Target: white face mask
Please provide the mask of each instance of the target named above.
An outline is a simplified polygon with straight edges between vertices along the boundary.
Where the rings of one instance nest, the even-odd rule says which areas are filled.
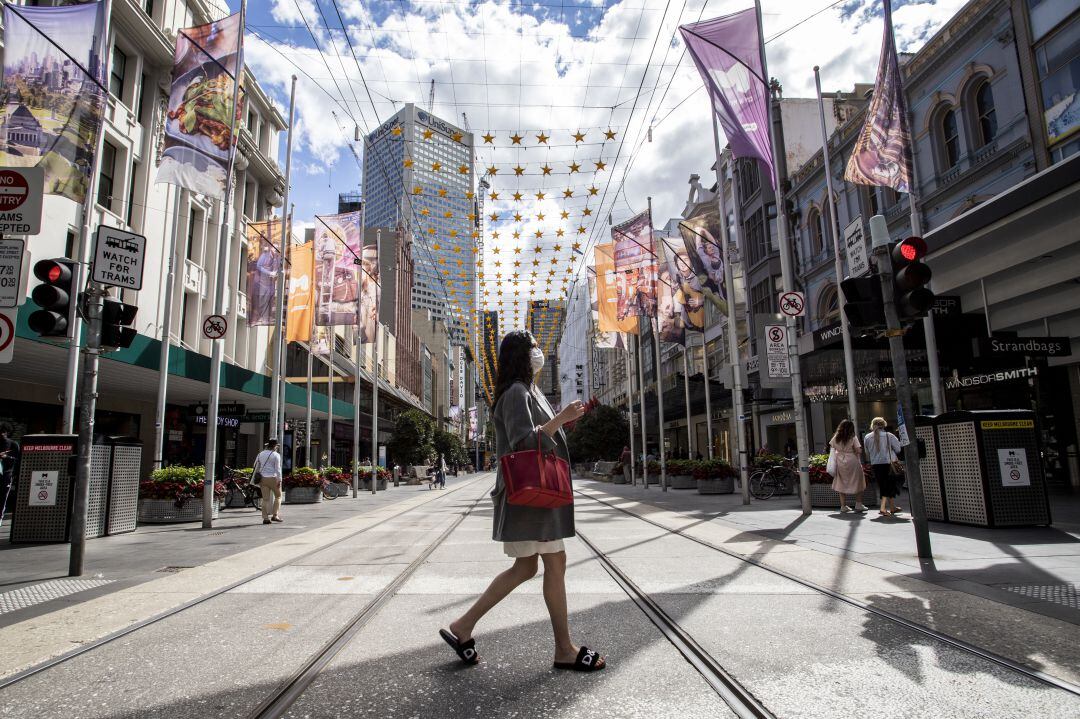
[[[545,358],[543,353],[539,348],[535,347],[531,349],[530,356],[531,367],[532,367],[534,374],[539,373],[542,369],[545,363]]]

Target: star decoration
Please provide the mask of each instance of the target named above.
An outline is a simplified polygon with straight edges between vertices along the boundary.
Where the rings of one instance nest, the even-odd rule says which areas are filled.
[[[605,169],[606,165],[602,160],[595,163],[594,163],[597,171],[600,171]]]
[[[497,192],[493,191],[489,196],[492,201],[495,201],[499,199],[499,195]]]
[[[466,174],[470,171],[468,166],[463,164],[459,166],[458,170],[460,174]]]
[[[585,234],[587,229],[583,226],[579,226],[577,229],[578,234]]]
[[[391,134],[395,136],[399,136],[402,135],[403,130],[402,130],[401,126],[396,126],[391,130]]]
[[[564,236],[564,231],[562,228],[558,228],[556,232],[556,236],[560,237]]]
[[[451,136],[452,140],[455,142],[460,142],[463,138],[463,134],[460,132],[454,132]]]
[[[475,221],[476,217],[477,217],[475,213],[469,213],[466,218],[470,221]]]
[[[576,143],[579,142],[583,142],[585,139],[585,134],[579,131],[574,133],[573,134]]]
[[[513,217],[516,222],[521,222],[522,218],[523,219],[521,214],[519,213],[515,213]]]
[[[430,209],[425,207],[420,210],[420,215],[425,216],[430,215]]]
[[[536,198],[539,202],[540,201],[544,200],[546,198],[546,194],[541,191],[536,193]]]
[[[403,162],[403,166],[406,168],[410,168],[414,165],[412,158],[405,158]]]
[[[523,137],[515,133],[515,134],[511,136],[512,143],[515,144],[520,145],[523,138]]]
[[[534,259],[533,264],[533,266],[537,267],[540,266],[540,262],[538,259]],[[535,277],[535,273],[533,273],[534,278]]]
[[[583,209],[583,216],[589,216],[592,214],[592,210],[587,207]]]
[[[599,190],[598,188],[594,186],[590,186],[588,189],[590,197],[591,196],[595,196],[598,194]]]
[[[413,194],[416,195],[421,195],[423,191],[421,186],[418,185],[413,188]]]
[[[616,136],[616,133],[610,129],[608,129],[605,133],[605,137],[610,140],[614,140]]]
[[[541,230],[537,230],[535,233],[535,237],[537,238],[541,238],[543,237],[543,233]]]
[[[422,134],[423,138],[426,139],[431,139],[433,136],[433,131],[429,129],[425,129]]]
[[[549,139],[547,135],[545,135],[542,130],[542,132],[538,135],[536,136],[539,143],[546,144],[548,139]]]
[[[490,216],[490,220],[493,222],[497,222],[499,219],[499,215],[496,213],[492,213]]]
[[[453,215],[452,211],[447,211],[444,213],[444,217],[449,219],[453,217]]]
[[[432,245],[432,249],[436,251],[440,250],[441,249],[441,245],[437,243],[436,243]]]
[[[482,136],[484,142],[491,145],[496,137],[489,132]]]
[[[495,176],[497,173],[497,168],[494,166],[490,166],[492,167],[487,168],[487,174],[490,176]]]
[[[441,169],[441,163],[437,162],[433,162],[432,167],[432,171],[437,172]]]
[[[514,249],[514,253],[517,254],[521,254],[522,250],[522,248],[520,247],[515,247]]]
[[[514,169],[515,176],[519,176],[523,175],[524,171],[524,168],[520,166],[516,166],[512,169]]]
[[[473,199],[474,195],[474,192],[470,190],[466,192],[466,199]]]
[[[538,254],[543,252],[543,249],[540,247],[538,246],[534,248],[534,252]]]
[[[581,242],[576,242],[572,244],[572,249],[576,251],[581,249]]]
[[[438,191],[438,195],[441,197],[446,197],[447,195],[447,190],[444,188],[440,188]]]
[[[563,193],[563,197],[565,198],[569,198],[573,197],[573,190],[569,188],[567,188]]]
[[[515,230],[512,235],[514,239],[519,239],[520,237],[520,231]]]
[[[537,219],[538,221],[542,221],[545,219],[545,215],[542,213],[541,213],[537,215]]]
[[[492,234],[492,238],[494,239],[498,239],[500,235],[499,234],[497,231],[493,231]]]
[[[541,168],[542,170],[542,174],[546,176],[551,174],[552,169],[549,165],[545,165]]]
[[[518,201],[522,200],[523,196],[521,192],[515,192],[513,195],[513,200]]]
[[[436,233],[436,229],[433,227],[429,228],[428,229],[428,233],[432,235],[433,235]]]
[[[569,166],[569,170],[571,174],[574,173],[579,172],[580,168],[580,166],[578,163],[574,162]]]
[[[553,250],[556,252],[562,251],[561,250],[561,245],[557,244],[553,246]]]
[[[569,212],[565,210],[564,210],[560,212],[560,215],[561,219],[568,219],[569,217]]]

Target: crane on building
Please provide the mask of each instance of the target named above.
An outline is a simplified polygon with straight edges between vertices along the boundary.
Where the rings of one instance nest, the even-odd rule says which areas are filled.
[[[430,83],[429,98],[428,100],[429,112],[434,113],[435,87],[435,80],[431,79]]]

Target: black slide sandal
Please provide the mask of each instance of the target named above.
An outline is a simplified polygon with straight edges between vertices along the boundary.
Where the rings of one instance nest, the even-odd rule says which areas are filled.
[[[574,662],[554,662],[553,665],[555,669],[569,670],[583,672],[590,672],[602,670],[606,667],[606,661],[596,651],[590,650],[586,647],[582,646],[579,651],[578,655]],[[604,662],[597,665],[598,661]]]
[[[444,629],[440,629],[439,634],[444,640],[457,654],[463,663],[470,665],[479,663],[479,658],[475,649],[475,641],[473,637],[464,642],[460,642],[455,635]]]

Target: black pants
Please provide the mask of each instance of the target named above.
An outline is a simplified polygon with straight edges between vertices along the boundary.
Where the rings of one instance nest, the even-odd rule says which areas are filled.
[[[897,484],[897,477],[893,472],[891,465],[887,464],[874,464],[872,467],[874,477],[877,482],[881,497],[886,498],[894,498],[898,495]]]

